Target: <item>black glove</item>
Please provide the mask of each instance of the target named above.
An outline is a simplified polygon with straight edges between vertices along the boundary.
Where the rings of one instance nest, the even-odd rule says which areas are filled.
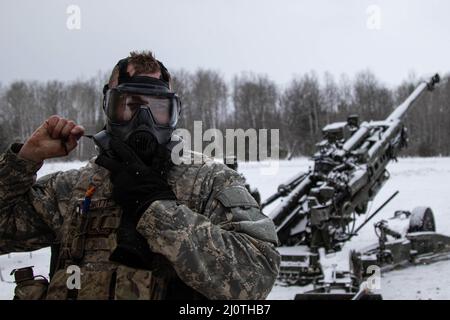
[[[102,154],[98,156],[95,163],[111,171],[111,181],[113,185],[113,199],[122,207],[123,211],[120,225],[117,231],[117,249],[110,255],[110,260],[121,263],[134,268],[150,268],[153,254],[150,250],[146,240],[142,235],[137,232],[136,226],[142,214],[154,200],[176,200],[175,196],[171,190],[164,176],[144,164],[131,148],[121,141],[116,139],[111,139],[111,147],[116,157],[112,158]]]
[[[113,186],[113,198],[123,209],[128,211],[145,210],[153,201],[160,200],[176,200],[175,196],[169,186],[165,177],[160,173],[144,164],[142,160],[138,157],[130,147],[123,142],[117,139],[111,139],[111,148],[116,156],[116,158],[111,158],[102,154],[98,156],[95,163],[107,169],[111,172],[111,179]]]

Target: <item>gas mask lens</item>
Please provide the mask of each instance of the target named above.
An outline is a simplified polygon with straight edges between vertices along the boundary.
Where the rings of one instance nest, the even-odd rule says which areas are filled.
[[[139,93],[123,92],[113,89],[107,93],[106,105],[105,108],[106,114],[110,121],[117,124],[124,124],[132,120],[135,115],[139,112],[149,112],[155,124],[159,126],[168,127],[175,127],[177,123],[180,109],[180,103],[177,96],[172,93],[153,95]]]

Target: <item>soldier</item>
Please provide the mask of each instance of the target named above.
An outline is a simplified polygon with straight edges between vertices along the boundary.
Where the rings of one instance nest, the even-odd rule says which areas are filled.
[[[280,258],[275,248],[278,241],[272,221],[262,214],[257,203],[248,192],[240,175],[221,164],[194,153],[182,154],[186,158],[202,157],[202,163],[193,162],[176,165],[171,162],[172,137],[181,108],[179,99],[171,89],[169,71],[149,52],[132,52],[129,57],[119,61],[105,87],[103,108],[107,117],[105,129],[93,138],[102,152],[81,169],[50,174],[36,181],[36,174],[45,159],[66,155],[76,148],[78,139],[85,133],[80,125],[58,116],[50,116],[24,144],[12,144],[0,158],[0,254],[52,247],[49,287],[39,294],[18,290],[17,297],[59,299],[265,299],[271,290],[279,269]],[[81,271],[81,286],[74,288],[68,285],[68,266],[78,266]],[[22,289],[34,287],[29,282]]]

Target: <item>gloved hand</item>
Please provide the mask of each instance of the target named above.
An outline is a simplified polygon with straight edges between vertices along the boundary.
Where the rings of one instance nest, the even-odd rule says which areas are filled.
[[[176,200],[175,196],[171,190],[166,180],[160,173],[145,165],[129,146],[117,139],[111,139],[111,147],[117,158],[111,158],[105,155],[99,155],[96,160],[96,164],[102,166],[111,171],[111,179],[113,186],[113,199],[122,207],[123,211],[120,225],[117,231],[117,247],[111,255],[110,260],[135,268],[152,269],[152,260],[154,255],[150,250],[146,240],[142,235],[137,232],[136,227],[138,221],[143,213],[153,201],[160,200]]]
[[[96,164],[106,168],[111,172],[111,179],[113,186],[113,198],[124,210],[131,211],[143,211],[137,214],[142,213],[153,201],[160,200],[174,200],[176,199],[165,178],[158,172],[144,164],[142,160],[138,157],[130,147],[120,140],[113,138],[111,141],[111,147],[117,158],[111,158],[105,155],[99,155],[96,160]]]

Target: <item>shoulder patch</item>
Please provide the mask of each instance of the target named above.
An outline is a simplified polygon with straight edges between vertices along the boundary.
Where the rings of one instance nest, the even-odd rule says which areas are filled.
[[[215,198],[222,203],[223,206],[228,208],[235,207],[255,207],[259,208],[259,206],[255,199],[251,196],[247,189],[244,186],[237,185],[231,186],[225,188],[218,193]]]

